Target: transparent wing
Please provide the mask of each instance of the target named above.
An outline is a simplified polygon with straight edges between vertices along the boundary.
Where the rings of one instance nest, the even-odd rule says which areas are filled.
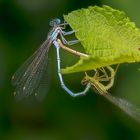
[[[40,81],[34,92],[35,94],[36,99],[39,101],[41,101],[46,95],[49,89],[51,82],[52,77],[50,76],[52,76],[52,72],[51,69],[52,63],[50,61],[49,59],[46,65],[44,65],[44,68],[42,72],[42,77],[41,75]]]
[[[14,93],[16,97],[16,98],[20,99],[24,97],[28,96],[32,94],[37,95],[38,93],[37,94],[38,89],[40,89],[39,92],[41,92],[41,88],[39,88],[43,85],[41,85],[43,76],[45,76],[44,73],[46,73],[47,66],[48,52],[51,45],[51,42],[48,40],[46,40],[36,52],[21,66],[13,76],[12,78],[12,82],[15,87],[16,85],[16,89]]]
[[[36,53],[35,51],[34,54],[25,61],[24,64],[23,63],[17,71],[16,71],[12,77],[12,85],[15,86],[19,84],[21,80],[21,77],[22,79],[23,75],[26,75],[27,67],[29,67],[33,61],[35,58],[35,57],[39,57],[37,55],[39,51],[40,53],[40,47],[38,51],[37,49]]]
[[[140,109],[135,106],[129,102],[123,99],[115,97],[108,93],[109,94],[106,94],[102,95],[106,98],[111,102],[117,106],[121,109],[127,114],[133,118],[137,121],[140,122]]]

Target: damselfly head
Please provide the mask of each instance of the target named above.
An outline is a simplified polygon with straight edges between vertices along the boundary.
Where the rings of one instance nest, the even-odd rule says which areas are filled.
[[[59,18],[55,18],[50,21],[50,26],[53,26],[58,25],[62,22],[61,21]]]

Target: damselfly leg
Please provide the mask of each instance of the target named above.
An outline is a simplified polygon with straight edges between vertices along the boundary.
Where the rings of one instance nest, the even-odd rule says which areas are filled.
[[[70,35],[75,33],[76,31],[73,30],[69,31],[65,31],[63,30],[67,27],[65,26],[69,24],[64,23],[64,27],[61,26],[60,29],[60,35],[63,43],[69,45],[73,45],[79,43],[79,40],[75,39],[77,40],[73,40],[67,41],[67,40],[64,36]],[[62,23],[61,25],[63,25]]]
[[[58,25],[62,28],[60,29],[66,29],[66,26],[69,25],[65,20],[63,22]]]
[[[65,35],[63,30],[61,33],[60,31],[60,35],[63,43],[69,45],[73,45],[79,43],[79,40],[75,40],[67,41],[65,37],[63,36],[68,35],[75,33],[74,32],[74,31],[65,32]],[[67,33],[67,34],[66,35],[66,33]]]

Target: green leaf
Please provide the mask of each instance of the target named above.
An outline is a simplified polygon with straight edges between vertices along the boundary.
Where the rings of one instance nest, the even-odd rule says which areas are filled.
[[[116,10],[108,6],[99,7],[97,6],[91,6],[86,9],[81,9],[73,11],[67,15],[64,15],[64,19],[68,22],[72,29],[76,31],[75,35],[81,43],[85,50],[85,53],[89,55],[91,57],[85,58],[81,57],[79,61],[74,65],[65,69],[62,69],[61,73],[68,73],[84,71],[93,69],[105,66],[122,63],[130,63],[139,62],[140,60],[140,31],[135,25],[125,14],[123,11]]]

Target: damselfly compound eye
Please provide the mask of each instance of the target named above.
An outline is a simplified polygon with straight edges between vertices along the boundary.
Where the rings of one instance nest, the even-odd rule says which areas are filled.
[[[62,22],[61,21],[59,18],[55,18],[50,21],[50,26],[58,25]]]

